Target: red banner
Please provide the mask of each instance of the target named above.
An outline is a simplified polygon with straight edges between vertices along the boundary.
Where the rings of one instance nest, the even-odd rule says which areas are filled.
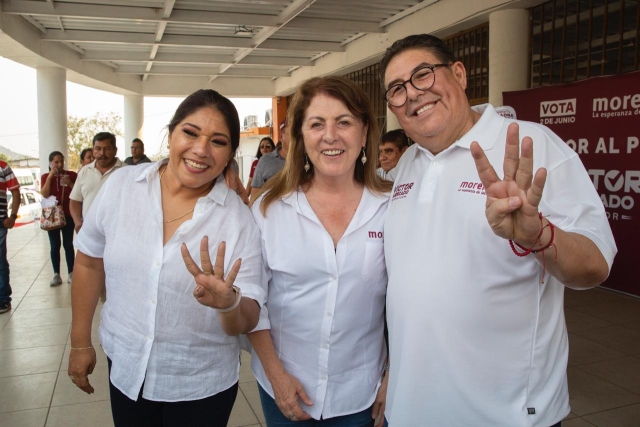
[[[514,108],[518,119],[537,122],[549,127],[577,152],[586,168],[603,203],[616,240],[618,251],[610,276],[603,286],[640,296],[640,282],[638,278],[638,269],[640,237],[640,71],[621,75],[593,78],[574,83],[542,87],[521,91],[503,93],[504,104]]]

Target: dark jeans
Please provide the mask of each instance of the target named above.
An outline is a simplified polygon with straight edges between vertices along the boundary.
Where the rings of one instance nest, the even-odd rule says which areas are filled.
[[[112,413],[115,427],[223,427],[227,425],[238,392],[238,382],[226,390],[207,398],[192,401],[170,402],[152,401],[142,398],[142,386],[137,401],[131,400],[119,390],[110,382],[110,392]],[[109,371],[111,370],[111,360],[108,359]]]
[[[64,245],[65,256],[69,273],[73,272],[75,256],[73,241],[73,236],[75,225],[72,217],[69,216],[65,218],[67,222],[64,228],[47,232],[50,243],[50,255],[54,273],[60,273],[60,253],[61,245]],[[61,243],[61,234],[62,236],[62,243]]]
[[[272,397],[258,384],[261,403],[267,426],[268,427],[374,427],[374,421],[371,416],[372,412],[372,407],[368,408],[363,411],[353,414],[318,420],[311,419],[302,421],[293,421],[284,416]]]
[[[8,230],[2,226],[0,221],[0,303],[6,303],[11,302],[11,298],[12,290],[10,284],[10,271],[7,256],[7,246],[6,239]]]

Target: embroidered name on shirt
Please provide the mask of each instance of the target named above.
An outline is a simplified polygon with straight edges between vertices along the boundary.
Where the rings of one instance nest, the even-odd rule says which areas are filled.
[[[458,188],[458,192],[463,192],[481,195],[486,195],[484,186],[481,182],[463,181]]]
[[[383,232],[381,231],[369,231],[368,233],[368,237],[374,239],[383,239]]]
[[[393,193],[392,201],[398,199],[405,198],[414,185],[413,181],[412,183],[402,184],[399,185],[394,188],[394,195]]]

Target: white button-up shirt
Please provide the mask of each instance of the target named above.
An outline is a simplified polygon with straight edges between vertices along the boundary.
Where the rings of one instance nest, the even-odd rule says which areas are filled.
[[[302,191],[298,191],[270,205],[265,219],[258,208],[262,199],[257,200],[252,210],[260,231],[266,275],[269,280],[267,305],[263,308],[257,330],[269,329],[278,355],[286,370],[299,380],[314,404],[309,407],[301,403],[302,408],[316,419],[352,414],[366,409],[374,402],[386,358],[386,349],[383,336],[384,320],[383,314],[387,280],[383,248],[383,227],[388,197],[384,195],[375,195],[365,188],[361,201],[351,222],[335,249],[332,239],[315,214]],[[273,391],[255,351],[252,358],[252,368],[260,385],[273,397]]]
[[[225,270],[229,270],[236,259],[242,258],[242,266],[235,282],[245,296],[263,303],[266,297],[266,287],[262,283],[262,260],[260,252],[259,233],[249,210],[236,195],[228,189],[223,178],[219,177],[210,193],[197,201],[192,219],[181,224],[169,241],[163,246],[163,221],[158,170],[164,161],[117,170],[104,185],[92,205],[76,242],[76,247],[86,255],[104,259],[108,298],[101,312],[100,337],[105,352],[112,359],[111,382],[131,399],[136,400],[144,380],[143,398],[157,401],[185,401],[201,399],[226,390],[239,380],[239,340],[224,333],[219,325],[217,312],[198,303],[192,294],[196,282],[185,266],[180,251],[181,244],[185,242],[193,258],[199,265],[199,247],[202,236],[209,236],[209,251],[213,261],[219,242],[226,241]]]

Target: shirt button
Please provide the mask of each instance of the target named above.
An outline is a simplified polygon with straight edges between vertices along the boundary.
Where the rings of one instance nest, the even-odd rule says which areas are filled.
[[[330,317],[332,316],[332,313],[331,312],[327,312],[327,316]]]
[[[328,349],[329,347],[329,345],[328,344],[324,344],[323,347],[323,348]]]
[[[337,276],[333,275],[335,276],[332,276],[332,280],[337,280]]]
[[[183,237],[184,235],[181,231],[179,234],[179,237]]]
[[[153,337],[149,336],[146,338],[151,341],[153,339],[151,338]]]
[[[151,303],[152,301],[152,304],[156,304],[156,299],[152,299]]]
[[[326,380],[328,378],[326,376],[322,376],[322,380]]]
[[[433,163],[434,166],[438,166],[440,164],[436,161],[434,162]]]
[[[160,261],[156,261],[155,265],[156,263],[156,266],[160,266],[161,265]]]
[[[432,185],[433,183],[434,182],[430,180],[429,182],[428,180],[428,185]]]

